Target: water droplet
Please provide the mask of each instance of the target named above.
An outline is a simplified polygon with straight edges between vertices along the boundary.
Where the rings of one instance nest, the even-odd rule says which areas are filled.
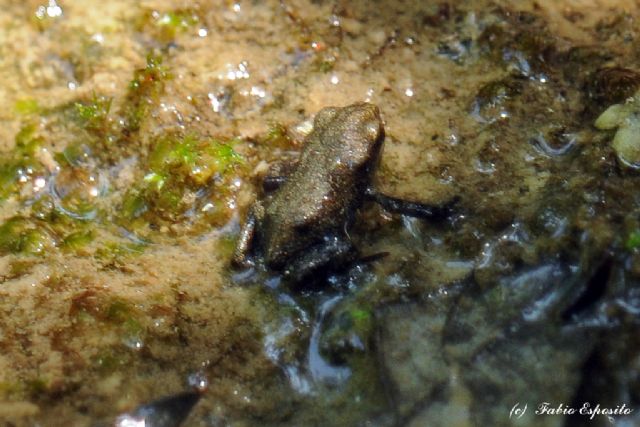
[[[57,18],[63,15],[63,9],[59,6],[55,0],[49,0],[49,1],[47,6],[42,5],[37,8],[35,14],[38,19],[43,19],[47,17],[50,18]]]
[[[144,346],[144,344],[143,340],[139,337],[134,335],[135,336],[129,336],[124,339],[123,340],[123,344],[127,347],[133,350],[137,351],[141,350]]]
[[[201,371],[199,371],[190,374],[187,378],[187,384],[191,387],[195,389],[200,392],[206,391],[209,385],[209,381],[205,373]]]
[[[101,33],[97,33],[93,35],[92,35],[91,39],[97,43],[99,44],[103,44],[105,39],[103,34]]]
[[[492,162],[487,161],[483,161],[480,159],[476,158],[474,161],[474,169],[479,172],[485,174],[491,174],[495,172],[496,168],[494,163]]]
[[[117,418],[115,422],[115,427],[146,427],[146,422],[143,418],[139,417],[135,417],[128,415],[122,415]]]
[[[258,86],[252,86],[251,89],[250,94],[259,98],[264,98],[266,95],[266,90]]]

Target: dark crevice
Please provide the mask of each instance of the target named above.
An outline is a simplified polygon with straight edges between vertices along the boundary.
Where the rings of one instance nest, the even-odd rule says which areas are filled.
[[[561,319],[566,322],[570,321],[594,306],[605,294],[611,273],[613,264],[613,259],[609,256],[602,261],[602,262],[588,281],[583,292],[561,315]]]

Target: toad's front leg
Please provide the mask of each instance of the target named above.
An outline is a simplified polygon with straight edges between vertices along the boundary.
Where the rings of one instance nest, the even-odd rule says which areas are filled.
[[[254,265],[254,255],[257,239],[256,235],[259,231],[258,229],[264,216],[264,206],[257,200],[251,207],[244,224],[241,229],[238,241],[232,259],[233,264],[240,267],[249,267]]]

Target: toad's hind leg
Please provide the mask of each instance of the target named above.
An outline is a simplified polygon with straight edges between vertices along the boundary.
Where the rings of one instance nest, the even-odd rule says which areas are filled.
[[[356,250],[353,246],[346,238],[332,236],[325,238],[324,242],[312,247],[301,256],[290,263],[284,271],[284,277],[297,286],[299,285],[303,286],[307,283],[311,283],[324,278],[332,271],[343,267],[356,259],[358,255]]]
[[[446,220],[453,214],[455,206],[459,203],[459,198],[455,197],[443,205],[437,206],[414,202],[389,196],[370,189],[367,191],[366,196],[373,200],[383,208],[389,212],[398,213],[413,217],[438,221]]]

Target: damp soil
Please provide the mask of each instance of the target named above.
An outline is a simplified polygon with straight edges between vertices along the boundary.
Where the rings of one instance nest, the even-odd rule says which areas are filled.
[[[0,0],[0,335],[0,424],[10,426],[88,426],[110,421],[144,403],[192,389],[202,393],[185,426],[437,426],[510,425],[513,405],[529,405],[518,425],[571,426],[610,424],[606,416],[536,416],[533,410],[540,402],[581,408],[586,401],[613,409],[623,404],[635,411],[612,421],[619,426],[640,423],[640,174],[613,144],[616,128],[597,129],[593,124],[609,106],[626,102],[640,90],[639,5],[632,1],[509,2],[335,1],[24,1]],[[311,286],[287,286],[277,274],[230,268],[230,261],[242,222],[270,166],[296,159],[315,113],[326,106],[342,106],[364,101],[378,105],[385,123],[386,141],[373,185],[389,196],[427,205],[455,204],[446,220],[432,221],[390,212],[370,202],[360,208],[349,237],[363,256],[342,271],[334,272]]]

